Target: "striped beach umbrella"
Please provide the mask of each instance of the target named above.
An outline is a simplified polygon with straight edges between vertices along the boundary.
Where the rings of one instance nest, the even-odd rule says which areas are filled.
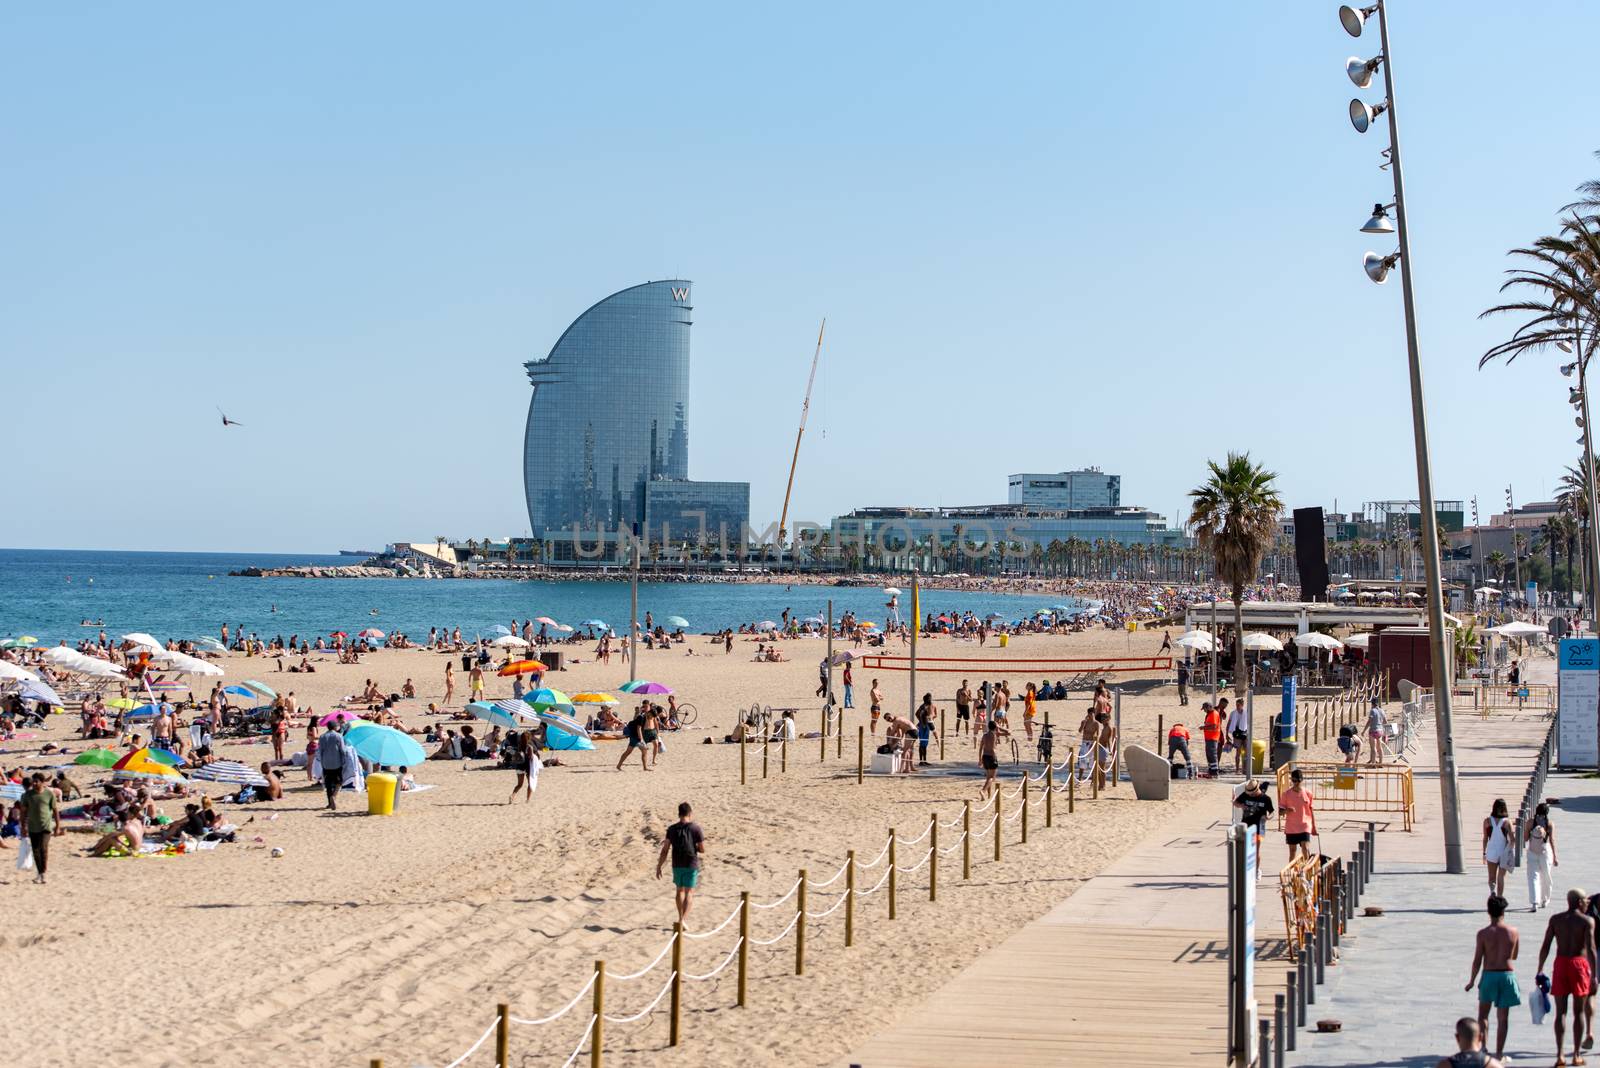
[[[267,779],[257,771],[238,761],[224,760],[215,760],[192,770],[189,776],[193,779],[241,785],[258,786],[268,786]]]
[[[562,706],[569,706],[573,700],[565,693],[558,689],[545,687],[536,689],[524,695],[524,701],[535,708]]]
[[[540,708],[537,713],[539,719],[546,724],[559,729],[573,735],[587,739],[589,735],[587,728],[570,714],[554,707]]]
[[[468,711],[478,718],[492,724],[512,729],[527,728],[536,717],[534,710],[524,702],[504,699],[491,702],[472,702],[466,706]]]
[[[380,640],[385,638],[386,634],[381,630],[374,628],[368,628],[358,632],[358,637],[366,639]]]
[[[254,694],[269,700],[275,700],[278,696],[275,690],[265,684],[255,680],[244,680],[242,687]]]

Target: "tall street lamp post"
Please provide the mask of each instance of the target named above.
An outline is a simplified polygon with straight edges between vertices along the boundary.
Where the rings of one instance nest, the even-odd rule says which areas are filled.
[[[1387,28],[1385,0],[1368,7],[1340,6],[1339,19],[1348,33],[1359,38],[1366,19],[1376,12],[1379,22],[1381,54],[1372,60],[1349,59],[1345,71],[1358,88],[1368,88],[1375,70],[1382,68],[1386,100],[1375,107],[1355,98],[1349,104],[1349,117],[1358,132],[1365,133],[1379,114],[1387,113],[1390,138],[1387,164],[1392,173],[1394,221],[1391,226],[1384,205],[1377,205],[1372,218],[1361,228],[1364,233],[1395,234],[1399,248],[1388,256],[1367,252],[1363,266],[1371,280],[1381,284],[1397,261],[1400,266],[1407,348],[1430,639],[1446,869],[1450,873],[1464,873],[1457,773],[1452,734],[1450,652],[1446,630],[1436,511],[1433,489],[1414,303],[1410,252],[1393,77],[1392,53]]]

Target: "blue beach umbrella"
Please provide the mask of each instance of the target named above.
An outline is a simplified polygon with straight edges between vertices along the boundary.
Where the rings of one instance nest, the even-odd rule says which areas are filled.
[[[684,617],[676,615],[669,616],[663,621],[665,625],[677,628],[686,628],[691,625]]]
[[[36,701],[59,707],[64,707],[64,703],[55,691],[47,684],[38,680],[27,680],[22,682],[16,693],[24,699]]]
[[[490,633],[496,636],[507,636],[512,633],[507,627],[501,624],[498,624],[490,629]]]
[[[426,754],[421,746],[411,737],[396,729],[372,724],[367,724],[349,729],[345,736],[346,740],[359,756],[375,764],[394,766],[414,766],[424,762]]]
[[[467,711],[480,719],[492,724],[512,729],[527,728],[536,717],[533,708],[524,702],[503,699],[492,702],[472,702],[466,706]]]
[[[609,626],[604,620],[596,619],[590,619],[582,622],[580,626],[609,630]]]

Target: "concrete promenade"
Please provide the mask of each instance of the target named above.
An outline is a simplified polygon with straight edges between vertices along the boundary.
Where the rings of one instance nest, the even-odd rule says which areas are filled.
[[[927,1068],[956,1064],[1006,1066],[1114,1063],[1124,1066],[1225,1063],[1227,986],[1225,829],[1231,817],[1230,790],[1218,783],[1213,804],[1197,805],[981,958],[838,1064],[877,1068]],[[1399,1058],[1448,1051],[1450,1027],[1472,997],[1462,993],[1485,885],[1479,858],[1479,824],[1495,796],[1516,807],[1548,721],[1540,714],[1499,713],[1483,719],[1469,708],[1456,715],[1467,875],[1439,876],[1443,858],[1434,733],[1427,724],[1414,753],[1417,830],[1381,829],[1376,841],[1379,873],[1362,902],[1387,906],[1384,919],[1357,919],[1309,1017],[1337,1016],[1346,1022],[1342,1035],[1312,1037],[1305,1029],[1289,1064],[1423,1064]],[[1289,972],[1276,872],[1288,858],[1281,836],[1273,833],[1265,841],[1257,910],[1257,999],[1267,1018]],[[1319,817],[1323,853],[1349,858],[1369,817],[1328,812]],[[1393,985],[1387,997],[1354,996],[1384,982]],[[1420,986],[1438,990],[1439,1004],[1419,1002]],[[1526,903],[1520,871],[1513,903]],[[1527,931],[1527,953],[1537,953],[1536,932]],[[1564,878],[1578,870],[1564,865],[1556,880],[1564,892]],[[1449,920],[1468,926],[1465,941]],[[1576,845],[1577,827],[1561,838]]]

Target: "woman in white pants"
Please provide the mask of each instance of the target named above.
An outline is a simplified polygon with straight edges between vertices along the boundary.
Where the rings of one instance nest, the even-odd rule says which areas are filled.
[[[1525,851],[1527,862],[1527,880],[1531,911],[1537,911],[1540,907],[1548,908],[1551,891],[1551,867],[1558,864],[1553,826],[1549,819],[1549,805],[1542,801],[1536,808],[1535,813],[1526,830],[1525,839]]]

